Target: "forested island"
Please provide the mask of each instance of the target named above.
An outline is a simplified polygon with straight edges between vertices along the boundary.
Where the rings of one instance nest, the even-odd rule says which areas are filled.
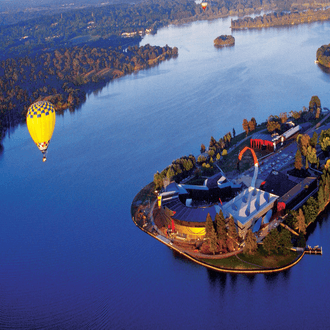
[[[214,46],[218,47],[233,46],[235,43],[235,38],[233,36],[229,35],[222,35],[218,37],[214,40]]]
[[[316,55],[316,59],[318,62],[320,64],[325,67],[330,68],[330,44],[326,45],[324,45],[319,48],[318,49]]]

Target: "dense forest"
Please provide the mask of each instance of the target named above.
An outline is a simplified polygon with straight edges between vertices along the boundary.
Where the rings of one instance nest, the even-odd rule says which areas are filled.
[[[16,124],[24,120],[28,107],[34,102],[41,99],[50,100],[58,110],[75,107],[85,100],[86,92],[100,87],[110,80],[140,69],[145,68],[177,55],[177,48],[163,47],[146,45],[142,47],[136,46],[118,49],[108,48],[93,48],[86,46],[58,49],[51,52],[45,52],[38,56],[6,59],[0,62],[0,133],[12,124]]]
[[[177,49],[168,47],[152,47],[148,45],[140,48],[137,45],[145,33],[155,33],[158,28],[171,24],[179,24],[195,20],[210,19],[232,15],[244,15],[262,10],[304,9],[325,7],[326,3],[302,2],[266,0],[215,0],[209,3],[205,11],[192,0],[151,0],[122,3],[115,0],[102,5],[62,11],[34,18],[35,10],[27,11],[17,19],[17,23],[9,24],[1,21],[2,17],[21,12],[21,8],[0,14],[0,133],[10,125],[20,122],[24,116],[29,105],[33,102],[42,98],[51,100],[57,109],[74,108],[85,99],[85,93],[99,87],[106,82],[114,78],[148,66],[177,55]],[[46,2],[51,6],[51,1]],[[274,18],[278,14],[272,14]]]
[[[311,1],[302,2],[266,0],[233,0],[229,1],[223,0],[214,0],[210,2],[205,11],[192,0],[148,0],[142,2],[113,4],[66,11],[50,15],[22,20],[12,25],[0,25],[0,53],[2,57],[22,55],[27,52],[31,52],[38,49],[57,47],[67,47],[79,43],[85,43],[93,40],[110,38],[114,36],[120,36],[125,32],[130,33],[134,32],[142,34],[149,30],[154,31],[163,26],[197,20],[210,19],[232,15],[245,15],[262,11],[275,11],[280,12],[284,10],[294,10],[305,11],[309,8],[322,8],[328,4],[321,1],[315,3]],[[28,11],[23,17],[29,17]]]
[[[315,21],[328,20],[330,19],[330,9],[310,10],[312,9],[302,12],[282,12],[278,13],[274,12],[269,14],[265,14],[262,16],[258,16],[254,18],[248,17],[231,21],[231,29],[247,29],[268,27],[277,26],[283,26],[315,22]]]

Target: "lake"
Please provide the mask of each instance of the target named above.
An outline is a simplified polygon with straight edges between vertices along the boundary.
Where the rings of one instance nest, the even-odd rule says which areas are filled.
[[[287,271],[271,275],[230,275],[210,271],[181,257],[137,228],[130,218],[130,204],[139,190],[153,179],[153,174],[170,164],[172,160],[191,153],[197,155],[202,143],[208,145],[211,135],[218,139],[233,128],[241,133],[243,118],[255,117],[258,122],[265,121],[270,114],[276,115],[307,106],[312,95],[318,95],[323,106],[330,107],[329,78],[314,62],[317,48],[329,42],[330,22],[284,28],[233,32],[236,42],[233,48],[215,49],[212,42],[217,36],[230,33],[230,18],[162,28],[156,35],[145,36],[141,44],[178,46],[179,56],[152,68],[113,81],[100,91],[89,95],[85,104],[75,111],[57,115],[54,134],[45,163],[23,124],[7,132],[0,155],[1,219],[0,260],[0,329],[252,329],[328,329],[328,309],[330,297],[327,283],[330,265],[329,253],[330,213],[324,215],[309,235],[308,244],[323,246],[324,256],[305,256],[299,264]]]

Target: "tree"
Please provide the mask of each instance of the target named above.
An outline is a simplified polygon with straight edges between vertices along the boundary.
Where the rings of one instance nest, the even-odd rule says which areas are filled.
[[[233,218],[234,217],[230,216],[228,222],[228,233],[229,237],[230,237],[237,241],[238,237],[238,236],[235,223]]]
[[[306,161],[306,170],[308,167],[308,159],[307,155],[308,151],[308,146],[310,146],[310,138],[308,134],[299,134],[296,141],[298,145],[299,150],[300,150],[302,155],[305,157]]]
[[[171,181],[175,175],[175,173],[172,166],[170,166],[167,171],[166,176],[167,179]]]
[[[297,241],[297,246],[300,247],[305,247],[306,245],[306,241],[305,237],[303,233],[300,233],[298,238]]]
[[[205,229],[206,233],[205,235],[206,243],[208,244],[210,252],[211,253],[215,254],[217,251],[217,236],[215,231],[213,222],[211,217],[209,213],[208,212],[206,219]]]
[[[153,180],[155,185],[155,189],[158,190],[162,188],[163,186],[163,178],[159,172],[157,171],[158,172],[154,174],[154,180]]]
[[[242,123],[243,129],[246,133],[246,137],[248,135],[249,131],[249,124],[247,120],[248,119],[243,119],[243,125]]]
[[[253,254],[257,249],[258,248],[257,241],[256,237],[251,230],[248,230],[246,235],[245,238],[245,242],[244,253],[251,254]]]
[[[267,123],[267,128],[268,132],[272,133],[273,132],[277,130],[280,130],[281,128],[281,126],[279,122],[275,121],[270,121],[270,119]]]
[[[266,254],[270,255],[273,254],[277,254],[279,249],[280,239],[279,234],[277,229],[275,228],[276,229],[272,229],[268,235],[264,238],[263,243],[263,247],[266,253]]]
[[[317,148],[316,147],[318,140],[318,134],[314,131],[313,135],[309,142],[310,146],[312,146],[313,148]]]
[[[320,145],[323,152],[328,153],[330,146],[330,129],[326,130],[322,130],[320,135],[319,142]]]
[[[303,206],[303,210],[304,212],[306,225],[311,224],[309,223],[314,222],[317,216],[319,210],[319,206],[317,201],[312,197],[310,197],[307,201],[307,203]]]
[[[301,233],[306,234],[306,226],[305,217],[303,212],[302,209],[299,209],[298,215],[296,215],[296,219],[297,221],[296,223],[298,228],[298,232]]]
[[[308,162],[312,164],[316,164],[317,162],[317,160],[316,149],[310,146],[308,146],[306,156],[306,158]],[[307,161],[306,163],[308,165]]]
[[[279,236],[280,237],[279,244],[279,249],[278,251],[280,254],[287,255],[292,247],[293,246],[291,240],[291,234],[287,229],[283,228],[282,229]]]
[[[201,147],[200,152],[203,153],[204,153],[206,149],[204,144],[201,144]]]
[[[301,117],[302,111],[290,111],[289,115],[295,119],[297,120],[298,119]]]
[[[215,217],[216,226],[216,230],[217,234],[218,244],[220,251],[222,251],[226,250],[227,246],[226,244],[227,236],[226,224],[225,219],[223,215],[221,208],[218,215],[217,213]]]
[[[316,110],[319,106],[319,108],[321,107],[321,103],[319,97],[317,96],[312,96],[310,101],[309,104],[309,110],[312,111]]]
[[[218,239],[224,239],[227,237],[226,222],[222,211],[221,208],[218,214],[216,214],[215,222],[216,220],[217,235]]]
[[[295,161],[294,166],[297,170],[301,170],[302,166],[303,168],[302,160],[302,156],[300,150],[298,149],[295,156]]]
[[[250,132],[254,130],[255,130],[256,126],[255,128],[255,124],[252,120],[248,122],[248,127]]]
[[[287,113],[285,112],[282,113],[281,112],[279,116],[282,124],[286,123],[288,118],[287,117]]]
[[[237,137],[236,136],[236,132],[234,128],[233,127],[232,133],[233,131],[233,138]]]

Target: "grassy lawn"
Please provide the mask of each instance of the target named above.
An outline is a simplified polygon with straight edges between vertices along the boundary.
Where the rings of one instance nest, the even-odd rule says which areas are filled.
[[[224,268],[229,269],[253,269],[257,268],[253,266],[241,261],[235,256],[231,256],[231,257],[223,259],[201,259],[201,261],[202,261],[216,267]]]
[[[297,258],[299,254],[295,252],[291,251],[287,256],[281,255],[265,256],[262,252],[258,251],[253,255],[249,255],[241,253],[237,256],[232,256],[228,258],[224,259],[200,259],[204,262],[216,267],[231,269],[247,269],[251,270],[253,269],[257,270],[269,268],[280,268],[289,264],[293,262]]]
[[[278,255],[266,256],[258,250],[254,255],[240,254],[239,253],[239,258],[247,262],[262,266],[264,268],[275,268],[282,267],[289,264],[295,260],[298,256],[299,254],[296,252],[292,251],[287,255],[286,256],[282,255]]]

